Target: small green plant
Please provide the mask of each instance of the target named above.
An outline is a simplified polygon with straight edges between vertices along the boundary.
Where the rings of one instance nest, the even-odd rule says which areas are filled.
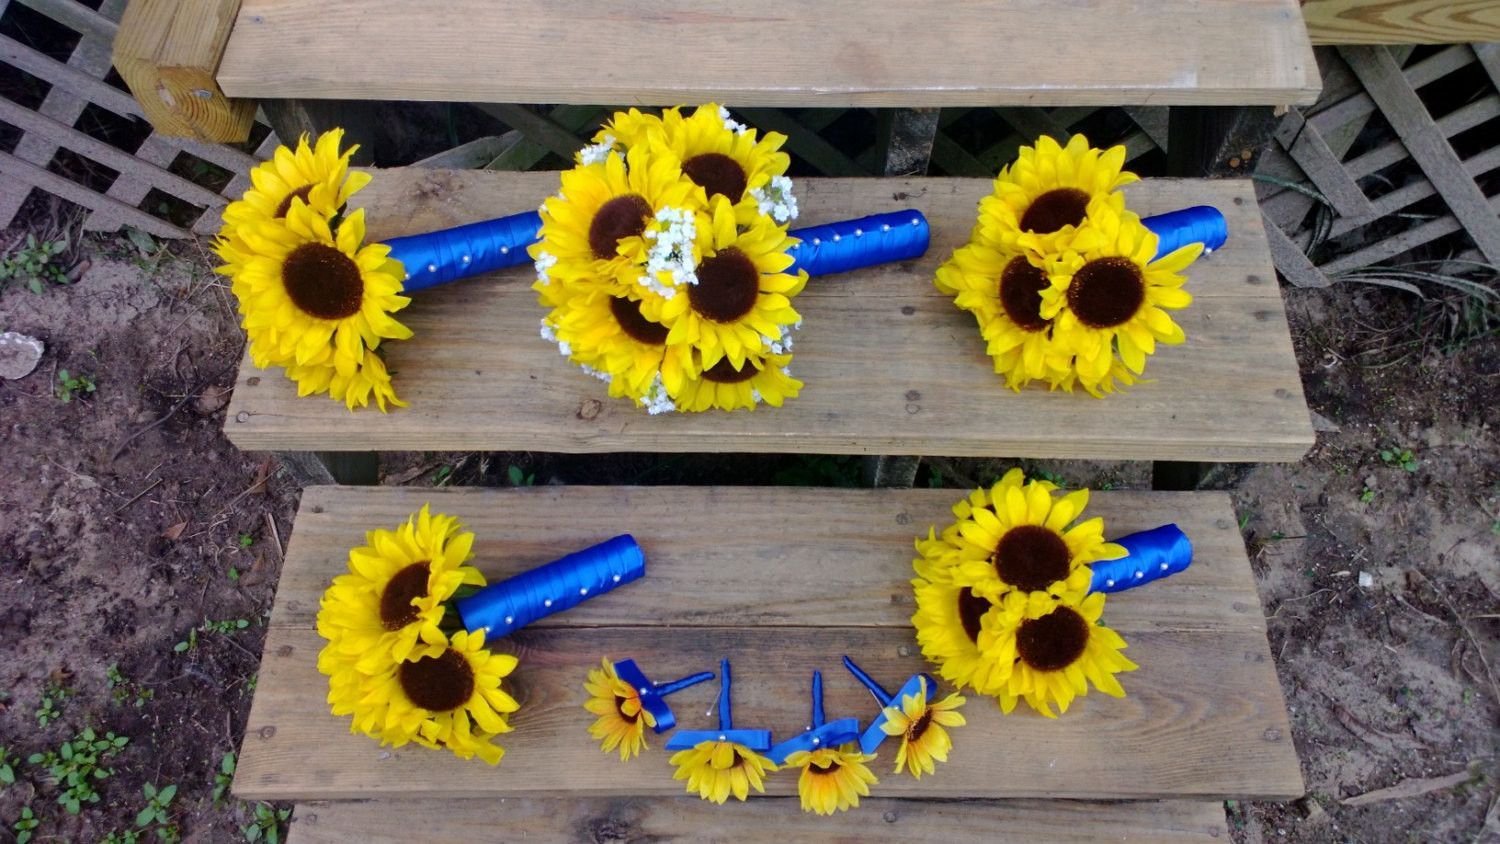
[[[509,481],[512,486],[533,486],[535,483],[535,475],[526,473],[522,468],[516,465],[509,465],[507,472],[507,476]]]
[[[1359,497],[1359,500],[1364,503],[1370,503],[1376,498],[1376,492],[1372,489],[1365,487]]]
[[[44,727],[57,720],[61,714],[60,703],[70,696],[70,692],[59,682],[54,680],[48,683],[41,696],[38,708],[34,711],[38,726]]]
[[[117,705],[132,703],[135,708],[141,708],[148,701],[154,698],[154,691],[148,688],[143,687],[125,677],[116,663],[109,665],[106,672],[107,680],[113,702]]]
[[[1419,466],[1418,462],[1410,449],[1386,449],[1379,453],[1382,462],[1390,467],[1398,467],[1408,472],[1416,472]]]
[[[278,809],[264,802],[255,804],[253,821],[241,828],[245,841],[254,844],[261,842],[268,844],[278,844],[281,840],[281,827],[289,818],[291,813],[289,809]]]
[[[64,368],[57,371],[57,378],[56,397],[63,403],[69,403],[76,398],[80,399],[93,394],[96,390],[96,382],[92,376],[81,374],[74,375]]]
[[[58,787],[57,802],[71,814],[78,814],[84,804],[96,804],[100,798],[95,785],[113,775],[114,769],[103,766],[103,762],[116,755],[128,744],[128,738],[110,732],[101,737],[90,727],[80,732],[75,738],[62,744],[55,750],[32,754],[27,761],[32,764],[42,766],[46,772],[46,779]]]
[[[1066,481],[1060,476],[1052,472],[1039,469],[1035,469],[1027,473],[1029,480],[1038,480],[1052,483],[1060,489],[1065,489],[1067,485]]]
[[[16,782],[15,766],[16,762],[5,746],[0,746],[0,794],[8,787]]]
[[[219,770],[215,775],[215,784],[212,794],[212,799],[215,806],[220,805],[223,797],[227,794],[231,786],[236,768],[236,756],[234,751],[228,751],[223,755],[219,766]]]
[[[41,241],[33,234],[29,234],[24,245],[14,250],[0,259],[0,290],[11,282],[23,282],[34,294],[41,294],[48,283],[59,285],[68,283],[67,270],[58,260],[68,249],[68,240]]]
[[[445,486],[451,479],[454,469],[451,465],[441,465],[434,473],[432,482],[434,486]]]
[[[237,535],[236,541],[239,548],[244,549],[248,549],[253,543],[253,537],[248,533],[242,533]]]
[[[174,653],[184,653],[197,648],[199,633],[211,633],[226,634],[245,629],[249,627],[251,623],[248,619],[205,620],[199,626],[190,630],[187,639],[180,641],[174,645]]]
[[[136,829],[146,830],[154,827],[157,839],[168,842],[175,842],[180,838],[176,825],[170,822],[169,809],[177,791],[176,784],[169,784],[159,789],[153,783],[145,783],[142,788],[148,804],[137,814],[135,822]]]
[[[15,834],[16,844],[26,844],[32,839],[35,830],[39,825],[40,821],[35,815],[32,809],[29,805],[22,808],[18,818],[12,828]]]
[[[198,628],[191,628],[187,638],[176,643],[173,647],[174,652],[179,654],[188,652],[196,648],[198,641]]]
[[[101,844],[139,844],[141,831],[133,829],[128,829],[124,830],[113,830],[106,835]]]

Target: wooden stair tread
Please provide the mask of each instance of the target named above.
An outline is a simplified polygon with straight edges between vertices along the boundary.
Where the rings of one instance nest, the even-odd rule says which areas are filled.
[[[449,0],[440,14],[420,14],[399,0],[354,3],[323,0],[243,0],[216,77],[230,97],[671,105],[718,100],[732,104],[788,107],[1052,105],[1311,104],[1320,86],[1308,36],[1297,0],[1159,0],[1149,4],[1104,0],[1059,4],[1043,0],[989,0],[949,6],[937,15],[920,3],[885,0],[809,4],[795,0],[763,0],[750,8],[721,1],[659,0],[622,9],[601,0],[579,0],[564,7],[546,3]]]
[[[539,842],[611,841],[714,841],[782,838],[791,841],[824,840],[828,835],[871,844],[908,844],[915,840],[1012,844],[1118,841],[1185,842],[1226,842],[1228,833],[1222,804],[1190,801],[1135,802],[1106,804],[1069,801],[975,801],[951,802],[866,798],[858,809],[829,818],[804,813],[789,799],[762,799],[720,806],[685,798],[551,800],[547,799],[378,801],[299,803],[289,828],[289,844],[408,844],[416,836],[426,844],[463,844],[491,840],[521,840]]]
[[[851,453],[1227,461],[1297,460],[1314,441],[1282,301],[1250,180],[1147,180],[1126,188],[1131,206],[1144,215],[1202,203],[1217,206],[1229,219],[1230,243],[1194,266],[1188,286],[1196,302],[1177,316],[1190,338],[1182,347],[1163,347],[1147,364],[1148,382],[1102,400],[1035,387],[1013,394],[994,373],[975,322],[932,286],[933,271],[970,235],[979,198],[991,189],[985,179],[914,178],[799,180],[803,226],[905,207],[919,208],[932,223],[933,245],[923,259],[813,280],[795,303],[804,319],[791,369],[806,384],[800,397],[777,409],[649,416],[559,356],[536,331],[544,311],[535,299],[529,266],[420,293],[400,317],[417,336],[387,346],[399,394],[412,405],[384,415],[370,408],[353,414],[327,397],[298,398],[292,382],[243,361],[224,427],[229,438],[245,450],[474,450]],[[432,230],[530,209],[557,188],[557,173],[514,173],[385,169],[354,202],[367,208],[372,239]]]
[[[808,671],[823,667],[830,716],[872,716],[870,697],[837,666],[840,654],[852,654],[871,674],[892,684],[925,667],[909,627],[912,538],[946,519],[959,490],[849,490],[722,488],[602,488],[460,489],[312,487],[305,491],[285,564],[234,784],[243,799],[337,800],[397,797],[578,796],[681,796],[657,736],[648,755],[624,770],[588,737],[582,680],[602,657],[637,657],[653,676],[676,677],[713,665],[721,655],[734,661],[736,723],[788,732],[803,724]],[[1143,667],[1121,678],[1130,695],[1121,701],[1093,693],[1056,721],[1022,711],[1004,718],[991,703],[975,698],[948,764],[933,778],[882,777],[878,797],[1134,799],[1299,796],[1303,785],[1266,637],[1263,615],[1228,497],[1221,493],[1106,493],[1095,495],[1089,513],[1105,517],[1111,537],[1175,520],[1196,543],[1196,562],[1187,572],[1110,600],[1105,620],[1129,641],[1128,655]],[[507,757],[495,768],[416,748],[382,748],[327,713],[326,680],[314,667],[321,641],[312,626],[318,594],[369,528],[393,525],[425,502],[461,517],[478,536],[476,564],[494,580],[628,529],[641,542],[649,558],[646,578],[504,640],[521,659],[513,690],[523,704],[505,741]],[[706,710],[716,691],[706,684],[673,698],[680,725],[691,730],[711,725]],[[771,794],[795,793],[795,778],[781,776],[767,782]],[[996,755],[1003,752],[1012,775],[994,777]]]

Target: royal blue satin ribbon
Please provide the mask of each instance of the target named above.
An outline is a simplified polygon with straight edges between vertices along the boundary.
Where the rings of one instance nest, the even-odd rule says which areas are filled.
[[[719,718],[719,730],[678,731],[668,741],[665,749],[672,750],[690,749],[704,742],[732,742],[740,744],[755,752],[764,752],[770,749],[772,736],[770,730],[736,729],[732,726],[730,662],[722,658],[720,671],[721,689],[718,700]]]
[[[672,729],[676,723],[674,714],[664,698],[676,692],[713,678],[713,672],[702,672],[667,683],[658,685],[651,682],[631,658],[613,663],[617,676],[636,690],[643,709],[651,715],[654,721],[654,731],[659,734]]]
[[[788,252],[797,261],[787,272],[805,271],[811,276],[823,276],[879,264],[915,258],[925,254],[930,240],[930,228],[925,216],[918,211],[909,209],[790,231],[790,235],[802,241]]]
[[[842,660],[846,668],[870,691],[882,708],[860,737],[861,751],[866,754],[873,754],[882,742],[889,737],[882,728],[889,720],[885,708],[894,705],[899,707],[904,697],[922,698],[925,703],[936,692],[936,681],[925,673],[913,674],[893,696],[848,657],[844,656]]]
[[[1191,540],[1174,524],[1168,524],[1149,530],[1135,533],[1110,541],[1126,547],[1128,555],[1116,560],[1094,562],[1091,566],[1092,574],[1091,591],[1109,593],[1130,589],[1185,570],[1192,562],[1193,551]]]
[[[821,748],[836,747],[860,739],[858,719],[845,718],[825,723],[821,671],[813,671],[811,723],[805,732],[772,746],[768,756],[775,765],[782,765],[791,754],[802,751],[811,752]]]
[[[1196,242],[1203,242],[1206,254],[1223,246],[1228,237],[1227,222],[1224,216],[1217,208],[1201,205],[1144,218],[1140,221],[1159,237],[1157,257],[1165,256],[1183,246]]]
[[[532,262],[526,248],[537,241],[541,222],[539,212],[532,211],[433,232],[391,239],[384,243],[391,248],[390,257],[402,262],[406,273],[404,291],[422,290],[440,284]]]
[[[619,536],[489,586],[456,603],[465,628],[471,631],[485,629],[487,639],[498,638],[539,619],[575,606],[583,601],[640,578],[645,572],[645,553],[629,534]]]

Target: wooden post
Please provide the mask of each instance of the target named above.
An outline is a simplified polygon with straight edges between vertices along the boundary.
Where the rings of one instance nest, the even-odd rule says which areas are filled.
[[[255,116],[255,101],[227,98],[214,79],[240,5],[240,0],[131,0],[123,15],[113,46],[113,62],[152,125],[162,135],[193,138],[205,142],[241,142],[247,139]]]

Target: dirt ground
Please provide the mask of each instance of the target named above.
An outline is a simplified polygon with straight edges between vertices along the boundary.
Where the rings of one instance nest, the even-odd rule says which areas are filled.
[[[150,250],[113,235],[89,240],[77,282],[34,294],[16,286],[0,291],[0,329],[40,336],[49,347],[36,373],[0,386],[0,748],[0,841],[11,840],[25,806],[37,816],[36,841],[126,841],[148,799],[144,787],[178,787],[158,826],[175,826],[188,841],[244,841],[258,808],[215,793],[216,775],[241,738],[296,492],[272,462],[234,450],[219,432],[242,341],[227,290],[196,243]],[[1236,841],[1467,841],[1500,839],[1500,685],[1500,434],[1500,340],[1494,335],[1450,344],[1438,326],[1442,311],[1414,312],[1411,297],[1379,288],[1344,287],[1286,292],[1310,401],[1328,429],[1305,461],[1217,472],[1211,482],[1233,488],[1258,581],[1309,793],[1289,804],[1229,804]],[[556,455],[442,455],[388,459],[386,481],[417,484],[537,482],[704,483],[743,463],[741,478],[760,483],[857,484],[858,461],[836,458],[759,459],[622,455],[601,466]],[[114,772],[96,782],[99,801],[72,815],[56,802],[62,790],[28,755],[55,751],[89,727],[129,739],[101,764]],[[1027,464],[1075,484],[1145,487],[1151,480],[1144,464],[1093,465]],[[918,483],[956,486],[1004,468],[995,461],[937,461],[925,465]],[[96,391],[63,403],[56,394],[59,370],[92,377]]]

